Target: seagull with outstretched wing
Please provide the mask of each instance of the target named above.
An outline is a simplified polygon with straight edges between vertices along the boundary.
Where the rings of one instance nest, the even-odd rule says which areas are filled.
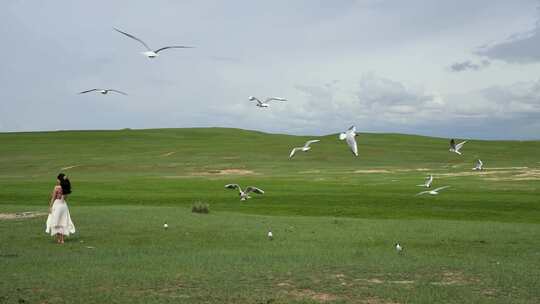
[[[355,126],[351,126],[347,131],[339,134],[339,139],[342,140],[346,140],[346,142],[350,149],[353,154],[353,155],[358,156],[358,152],[357,143],[355,138],[357,135]]]
[[[431,176],[427,177],[424,183],[425,184],[416,185],[419,186],[429,188],[431,187],[433,180],[433,175],[429,175]]]
[[[483,170],[483,162],[479,159],[478,159],[475,166],[472,170],[473,170],[477,171],[476,170],[480,171]]]
[[[307,151],[311,150],[311,144],[319,142],[321,140],[310,140],[306,142],[303,147],[296,147],[292,149],[290,153],[289,158],[291,158],[295,155],[297,151],[307,152]]]
[[[460,150],[467,141],[460,142],[459,144],[456,144],[453,138],[452,140],[451,138],[449,151],[452,152],[454,152],[460,155],[462,155],[462,152],[461,154]]]
[[[95,88],[95,89],[86,90],[78,93],[79,94],[83,94],[91,92],[98,92],[104,95],[106,95],[110,92],[113,92],[118,93],[124,95],[129,95],[126,93],[118,90],[112,89],[99,89]]]
[[[249,196],[250,193],[263,194],[265,194],[263,190],[253,186],[249,186],[244,190],[237,184],[229,184],[225,185],[225,188],[232,189],[236,189],[239,191],[240,201],[244,201],[252,197]]]
[[[257,107],[265,108],[269,107],[269,105],[268,103],[272,101],[281,101],[279,102],[287,101],[287,99],[279,97],[269,97],[262,101],[256,97],[252,96],[250,96],[248,97],[249,101],[255,101]]]
[[[147,51],[141,53],[144,55],[149,58],[153,58],[157,57],[159,52],[169,49],[180,48],[182,49],[187,48],[195,48],[191,46],[177,46],[179,45],[171,46],[167,46],[160,48],[156,50],[151,49],[144,41],[130,34],[120,30],[116,28],[113,29],[122,34],[139,42],[145,47]]]
[[[420,192],[415,196],[424,195],[422,194],[438,195],[441,190],[451,187],[449,186],[442,186],[444,187],[435,188],[437,189],[429,190]]]

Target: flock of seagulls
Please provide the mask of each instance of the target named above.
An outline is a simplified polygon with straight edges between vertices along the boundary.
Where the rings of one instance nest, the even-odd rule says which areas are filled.
[[[150,48],[148,44],[141,39],[133,35],[116,28],[113,29],[117,32],[140,43],[146,49],[142,54],[150,59],[158,57],[160,52],[171,49],[183,49],[194,48],[193,46],[177,45],[166,46],[156,49]],[[358,149],[356,139],[357,134],[355,126],[351,126],[348,130],[339,134],[339,140],[345,141],[348,147],[354,156],[358,157]],[[228,184],[224,187],[228,189],[238,190],[241,202],[250,199],[250,193],[261,194],[265,194],[262,189],[252,186],[247,186],[244,191],[238,184]],[[256,102],[256,106],[260,108],[269,108],[269,103],[274,101],[281,102],[287,101],[287,99],[279,97],[271,97],[265,98],[263,102],[258,98],[253,96],[249,96],[248,101]],[[293,158],[297,152],[307,152],[312,149],[311,145],[321,140],[309,140],[301,147],[294,147],[289,154],[289,159]],[[111,92],[123,95],[129,95],[122,91],[114,89],[109,89],[94,88],[79,92],[79,94],[84,94],[94,92],[106,95]],[[461,150],[466,141],[456,144],[454,139],[451,139],[450,144],[449,151],[462,156]],[[451,186],[443,186],[434,189],[419,192],[417,196],[426,194],[433,195],[438,195],[440,191],[448,188]],[[423,184],[417,186],[428,188],[432,187],[433,179],[433,175],[429,175]],[[483,162],[478,158],[475,167],[471,170],[483,170]],[[403,247],[397,242],[394,247],[399,254],[403,251]],[[269,240],[273,240],[273,233],[269,229],[267,236]],[[168,230],[168,224],[164,223],[163,227]]]
[[[456,144],[454,139],[450,139],[450,144],[449,151],[452,152],[456,153],[461,156],[463,154],[459,151],[467,141],[463,141],[458,144]],[[438,195],[440,191],[450,187],[451,186],[441,186],[443,187],[439,187],[432,190],[422,191],[418,193],[417,192],[417,196],[425,194],[436,195]],[[424,187],[426,188],[430,188],[433,182],[433,175],[428,176],[423,184],[417,185],[418,186]],[[479,171],[483,170],[483,163],[479,158],[476,162],[475,167],[471,169],[475,171]]]

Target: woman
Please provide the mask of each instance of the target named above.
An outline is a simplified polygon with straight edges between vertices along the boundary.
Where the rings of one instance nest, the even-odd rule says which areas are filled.
[[[71,193],[71,185],[69,179],[62,173],[60,173],[57,178],[57,183],[53,190],[51,199],[49,205],[49,213],[46,225],[46,233],[50,233],[52,237],[55,234],[57,243],[62,244],[64,243],[64,236],[68,236],[72,233],[75,233],[75,228],[70,216],[66,200],[67,196]]]

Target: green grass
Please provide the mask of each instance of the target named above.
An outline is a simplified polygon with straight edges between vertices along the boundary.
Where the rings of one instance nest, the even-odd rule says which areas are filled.
[[[308,137],[269,134],[235,129],[188,129],[55,132],[0,134],[0,212],[46,211],[48,195],[61,168],[77,166],[64,170],[73,182],[74,193],[69,199],[71,215],[79,232],[63,246],[55,245],[44,233],[44,218],[0,220],[0,303],[169,303],[540,303],[540,141],[468,141],[461,157],[447,151],[448,139],[393,134],[360,134],[358,138],[360,157],[355,159],[336,135],[326,136],[307,153],[300,153],[292,160],[286,159],[291,147],[301,145]],[[262,187],[266,193],[241,203],[236,192],[222,188],[232,182]],[[434,186],[451,185],[438,196],[414,196],[423,189],[416,186],[431,172],[435,177]],[[209,203],[211,214],[192,213],[191,208],[195,202]],[[485,162],[486,170],[481,173],[470,171],[477,156]],[[405,246],[405,253],[399,256],[392,248],[397,240]],[[220,170],[243,170],[246,174],[219,174]],[[265,236],[271,227],[276,239],[269,242]],[[166,221],[170,229],[161,228]]]

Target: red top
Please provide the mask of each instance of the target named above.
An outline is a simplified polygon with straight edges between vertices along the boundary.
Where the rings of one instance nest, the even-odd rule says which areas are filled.
[[[63,195],[63,192],[61,186],[55,186],[53,193],[53,196],[54,200],[59,199],[61,199]]]

